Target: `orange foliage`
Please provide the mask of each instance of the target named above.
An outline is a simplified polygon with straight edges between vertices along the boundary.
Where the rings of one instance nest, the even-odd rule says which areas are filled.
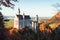
[[[39,27],[39,30],[42,31],[46,28],[45,27],[46,23],[42,23]]]
[[[47,33],[51,33],[51,29],[48,28],[47,30],[47,28],[45,29]]]
[[[47,32],[50,32],[50,29],[46,29],[46,27],[46,24],[49,24],[49,27],[53,30],[55,30],[58,26],[59,24],[60,26],[60,12],[57,13],[57,14],[52,17],[52,18],[48,20],[44,20],[44,24],[43,22],[39,27],[40,32],[41,31],[45,30],[45,28]]]
[[[18,32],[18,29],[13,27],[14,26],[12,26],[8,28],[9,32],[8,30],[9,34],[10,35],[11,35],[15,32]]]

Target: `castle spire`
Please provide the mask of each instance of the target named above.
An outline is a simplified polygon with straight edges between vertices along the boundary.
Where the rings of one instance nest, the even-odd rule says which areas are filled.
[[[20,9],[18,7],[18,12],[20,16]]]

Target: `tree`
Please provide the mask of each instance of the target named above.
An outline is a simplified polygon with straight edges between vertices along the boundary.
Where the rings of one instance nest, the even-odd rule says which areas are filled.
[[[56,11],[60,11],[60,4],[58,3],[57,3],[52,6],[58,10]]]
[[[2,5],[6,7],[14,7],[14,4],[10,2],[12,1],[17,2],[17,0],[0,0],[0,7]],[[0,9],[2,9],[1,7]]]
[[[3,16],[1,12],[0,13],[0,27],[3,28],[4,27]]]

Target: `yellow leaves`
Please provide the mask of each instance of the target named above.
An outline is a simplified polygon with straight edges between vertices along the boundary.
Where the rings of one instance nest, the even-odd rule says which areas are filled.
[[[59,24],[60,26],[60,22],[56,22],[58,23],[53,23],[49,24],[49,25],[52,30],[56,30],[54,29],[57,28]]]
[[[53,23],[49,24],[50,27],[53,31],[56,27],[57,23]]]

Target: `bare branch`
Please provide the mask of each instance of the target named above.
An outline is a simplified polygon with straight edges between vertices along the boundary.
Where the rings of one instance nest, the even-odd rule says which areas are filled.
[[[12,3],[10,2],[12,1],[16,2],[18,0],[0,0],[0,7],[2,5],[6,7],[11,7],[12,9],[15,5]]]

